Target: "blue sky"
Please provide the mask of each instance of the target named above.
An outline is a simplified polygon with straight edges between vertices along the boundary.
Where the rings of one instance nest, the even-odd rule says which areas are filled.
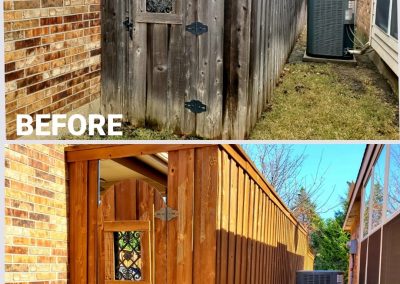
[[[300,177],[306,177],[310,182],[318,169],[318,165],[321,159],[320,172],[326,172],[325,179],[321,192],[322,194],[317,203],[322,204],[327,202],[324,207],[328,211],[324,213],[325,209],[321,210],[321,216],[324,218],[334,217],[334,213],[341,207],[334,207],[340,203],[340,197],[346,197],[348,188],[347,181],[355,181],[357,177],[366,145],[364,144],[297,144],[292,146],[294,154],[301,154],[304,150],[306,157],[300,173]],[[332,195],[333,188],[334,190]]]

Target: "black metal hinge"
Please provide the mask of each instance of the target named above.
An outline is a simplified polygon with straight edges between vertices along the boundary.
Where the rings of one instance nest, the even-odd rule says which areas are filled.
[[[125,21],[123,21],[123,24],[127,32],[128,30],[130,38],[132,41],[133,39],[133,30],[134,24],[131,22],[129,17],[126,17]]]
[[[207,111],[207,106],[200,101],[198,100],[193,100],[189,102],[185,102],[185,108],[189,109],[192,112],[196,114],[202,113]]]
[[[208,26],[200,22],[195,22],[187,26],[186,27],[186,31],[187,31],[197,36],[208,32]]]

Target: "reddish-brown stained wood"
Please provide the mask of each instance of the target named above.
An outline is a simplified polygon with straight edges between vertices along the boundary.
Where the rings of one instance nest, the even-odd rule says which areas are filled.
[[[222,242],[222,211],[223,195],[222,190],[223,192],[223,171],[222,167],[223,163],[223,158],[222,151],[218,151],[218,178],[217,199],[217,203],[216,205],[217,209],[216,224],[217,234],[217,238],[216,243],[217,241],[216,251],[217,249],[216,258],[217,256],[216,265],[216,284],[220,284],[221,278],[221,264],[222,258],[221,254]]]
[[[103,283],[107,280],[113,281],[115,277],[114,266],[113,235],[104,231],[104,223],[107,230],[124,229],[123,225],[132,220],[148,221],[150,233],[143,236],[142,244],[144,265],[143,270],[144,281],[154,283],[277,283],[293,283],[295,278],[295,271],[312,267],[313,257],[308,250],[308,239],[304,230],[267,183],[254,168],[252,163],[234,147],[226,146],[219,146],[195,147],[169,152],[169,163],[167,200],[169,207],[178,211],[178,217],[169,221],[154,219],[154,212],[167,206],[158,191],[143,181],[135,180],[118,183],[102,193],[102,201],[98,211],[94,213],[97,178],[95,161],[71,163],[70,168],[71,201],[82,196],[74,196],[77,183],[87,195],[85,200],[74,203],[87,206],[84,227],[78,234],[86,233],[85,242],[79,244],[87,253],[86,280],[93,267],[89,264],[97,257],[98,283]],[[82,176],[82,168],[77,169],[77,165],[86,165],[86,181]],[[87,230],[91,227],[98,231],[98,235],[94,236]],[[98,247],[97,254],[91,254],[91,247]],[[72,244],[77,241],[72,238]]]
[[[243,221],[244,217],[244,208],[245,200],[244,202],[245,186],[245,182],[244,178],[245,178],[243,170],[239,166],[238,179],[238,183],[237,188],[238,188],[237,219],[237,226],[236,233],[237,231],[236,240],[236,246],[235,269],[235,279],[234,283],[240,283],[241,277],[241,266],[244,265],[245,261],[242,261],[242,243],[244,238],[244,225],[245,225]]]
[[[84,162],[77,162],[70,165],[70,187],[69,201],[72,206],[70,207],[69,232],[70,243],[69,244],[69,255],[74,261],[70,264],[71,282],[79,284],[80,283],[87,283],[88,269],[88,211],[87,207],[88,201],[88,164],[85,160]]]
[[[136,218],[139,220],[147,221],[151,222],[150,227],[154,227],[152,223],[154,218],[153,214],[154,198],[154,189],[146,183],[142,181],[138,181],[136,184],[137,216]],[[143,269],[142,274],[145,281],[151,282],[152,277],[151,273],[152,269],[151,264],[151,256],[152,246],[151,247],[152,240],[152,234],[143,235],[142,242],[142,249]]]
[[[168,192],[168,206],[179,211],[179,217],[168,222],[168,256],[169,269],[167,269],[167,283],[191,283],[192,279],[192,271],[193,261],[192,248],[193,236],[192,237],[193,214],[194,174],[194,149],[186,150],[171,152],[169,154],[169,169]]]
[[[98,262],[97,253],[97,216],[99,193],[99,161],[93,160],[95,161],[89,161],[88,166],[88,283],[96,283],[97,273],[97,260]]]
[[[244,192],[243,219],[243,227],[242,250],[242,255],[241,260],[239,265],[241,265],[240,278],[240,282],[238,283],[246,283],[247,259],[248,250],[249,242],[249,218],[253,216],[249,217],[250,213],[250,181],[249,176],[245,173],[245,178],[243,192]]]
[[[236,248],[237,220],[237,207],[238,209],[237,201],[237,197],[238,169],[236,163],[233,161],[231,161],[230,166],[230,181],[229,186],[230,190],[229,199],[229,225],[228,229],[229,233],[228,240],[228,275],[227,279],[228,283],[234,283],[235,269]]]
[[[194,262],[193,271],[193,283],[216,283],[216,246],[217,242],[216,233],[217,205],[218,169],[218,147],[210,147],[208,148],[196,149],[195,154],[195,166],[194,211],[193,232],[194,236],[193,253]]]
[[[167,280],[167,223],[157,218],[153,218],[154,220],[154,240],[153,244],[154,250],[153,252],[154,256],[153,262],[154,264],[153,268],[154,274],[153,282],[156,284],[165,284]],[[166,207],[166,204],[159,193],[154,189],[154,211],[158,211],[161,209]]]
[[[255,195],[256,193],[254,189],[255,188],[253,180],[251,180],[249,189],[250,193],[250,197],[249,216],[248,238],[247,249],[247,254],[246,283],[252,283],[251,280],[252,261],[253,247],[254,237],[253,233],[254,229],[254,215],[255,209],[254,211],[255,203]]]
[[[256,186],[255,184],[253,189],[255,194],[254,209],[254,213],[252,239],[252,249],[251,266],[251,270],[250,268],[251,274],[251,283],[256,283],[257,274],[256,276],[257,259],[259,254],[257,242],[258,243],[257,237],[258,239],[259,225],[259,220],[260,202],[259,204],[260,196],[260,192],[257,185]]]
[[[112,187],[106,191],[102,193],[101,200],[101,204],[98,209],[98,279],[99,283],[105,283],[105,279],[112,280],[114,273],[112,264],[111,268],[109,265],[106,266],[106,261],[108,264],[111,259],[112,260],[114,256],[112,246],[109,241],[111,233],[104,233],[103,222],[106,221],[111,221],[115,220],[115,198],[114,187]],[[107,241],[104,239],[107,238]]]
[[[114,187],[115,193],[115,220],[137,220],[136,198],[136,194],[137,182],[136,180],[130,180],[128,181],[124,181],[115,185]]]

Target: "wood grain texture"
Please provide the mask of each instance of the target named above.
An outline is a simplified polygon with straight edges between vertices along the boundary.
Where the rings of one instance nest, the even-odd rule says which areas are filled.
[[[219,166],[218,159],[218,149],[214,145],[213,147],[203,148],[195,150],[195,167],[194,196],[193,236],[193,279],[192,283],[196,284],[207,283],[216,283],[216,270],[217,232],[216,228],[217,214],[217,191],[219,179],[218,178],[218,170]]]
[[[167,203],[169,207],[179,211],[179,217],[168,222],[168,229],[167,233],[168,239],[168,243],[167,256],[169,265],[167,271],[167,283],[191,283],[192,279],[193,256],[192,251],[193,236],[192,232],[193,220],[194,173],[194,149],[190,150],[185,150],[169,152],[169,169],[168,192]]]
[[[310,268],[314,257],[310,254],[307,234],[301,229],[299,224],[294,222],[287,213],[288,209],[277,205],[280,202],[276,199],[271,199],[261,186],[252,177],[248,172],[249,167],[243,167],[242,163],[237,163],[232,156],[220,148],[221,152],[219,156],[222,180],[219,184],[221,195],[218,199],[219,205],[217,205],[219,217],[217,220],[219,229],[217,243],[217,283],[295,283],[295,271]]]
[[[69,203],[74,205],[70,207],[69,218],[69,255],[74,261],[70,264],[71,280],[74,283],[87,283],[88,278],[88,196],[88,162],[77,162],[70,165],[70,186]]]
[[[97,276],[97,271],[98,253],[97,248],[98,244],[97,223],[98,203],[99,199],[99,160],[93,160],[88,162],[88,283],[93,284],[98,283],[96,282]]]
[[[211,139],[242,139],[247,137],[272,98],[274,88],[278,82],[284,65],[294,45],[297,37],[304,26],[306,17],[306,0],[244,0],[226,1],[204,0],[184,0],[176,2],[175,12],[170,14],[150,13],[146,12],[145,2],[132,0],[105,0],[102,11],[102,61],[102,110],[104,114],[122,113],[125,120],[136,126],[145,126],[157,129],[167,129],[179,134],[193,135]],[[185,101],[198,100],[207,106],[207,112],[196,114],[185,108]],[[186,30],[186,26],[198,21],[208,26],[208,32],[200,35],[194,35]],[[132,39],[122,23],[128,16],[134,24]]]

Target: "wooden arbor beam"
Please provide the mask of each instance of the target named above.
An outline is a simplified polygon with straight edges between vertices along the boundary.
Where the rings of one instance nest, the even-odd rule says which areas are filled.
[[[203,144],[168,144],[164,145],[152,144],[133,144],[129,145],[81,145],[69,147],[65,149],[66,153],[66,161],[69,162],[85,161],[94,160],[110,159],[123,158],[142,155],[157,154],[155,153],[166,152],[204,147],[208,147],[211,145]]]
[[[113,159],[113,162],[114,161],[133,171],[138,173],[146,178],[147,178],[160,185],[164,190],[164,194],[168,184],[168,179],[167,175],[164,174],[153,168],[152,167],[136,158],[132,157],[133,158],[121,158]]]

